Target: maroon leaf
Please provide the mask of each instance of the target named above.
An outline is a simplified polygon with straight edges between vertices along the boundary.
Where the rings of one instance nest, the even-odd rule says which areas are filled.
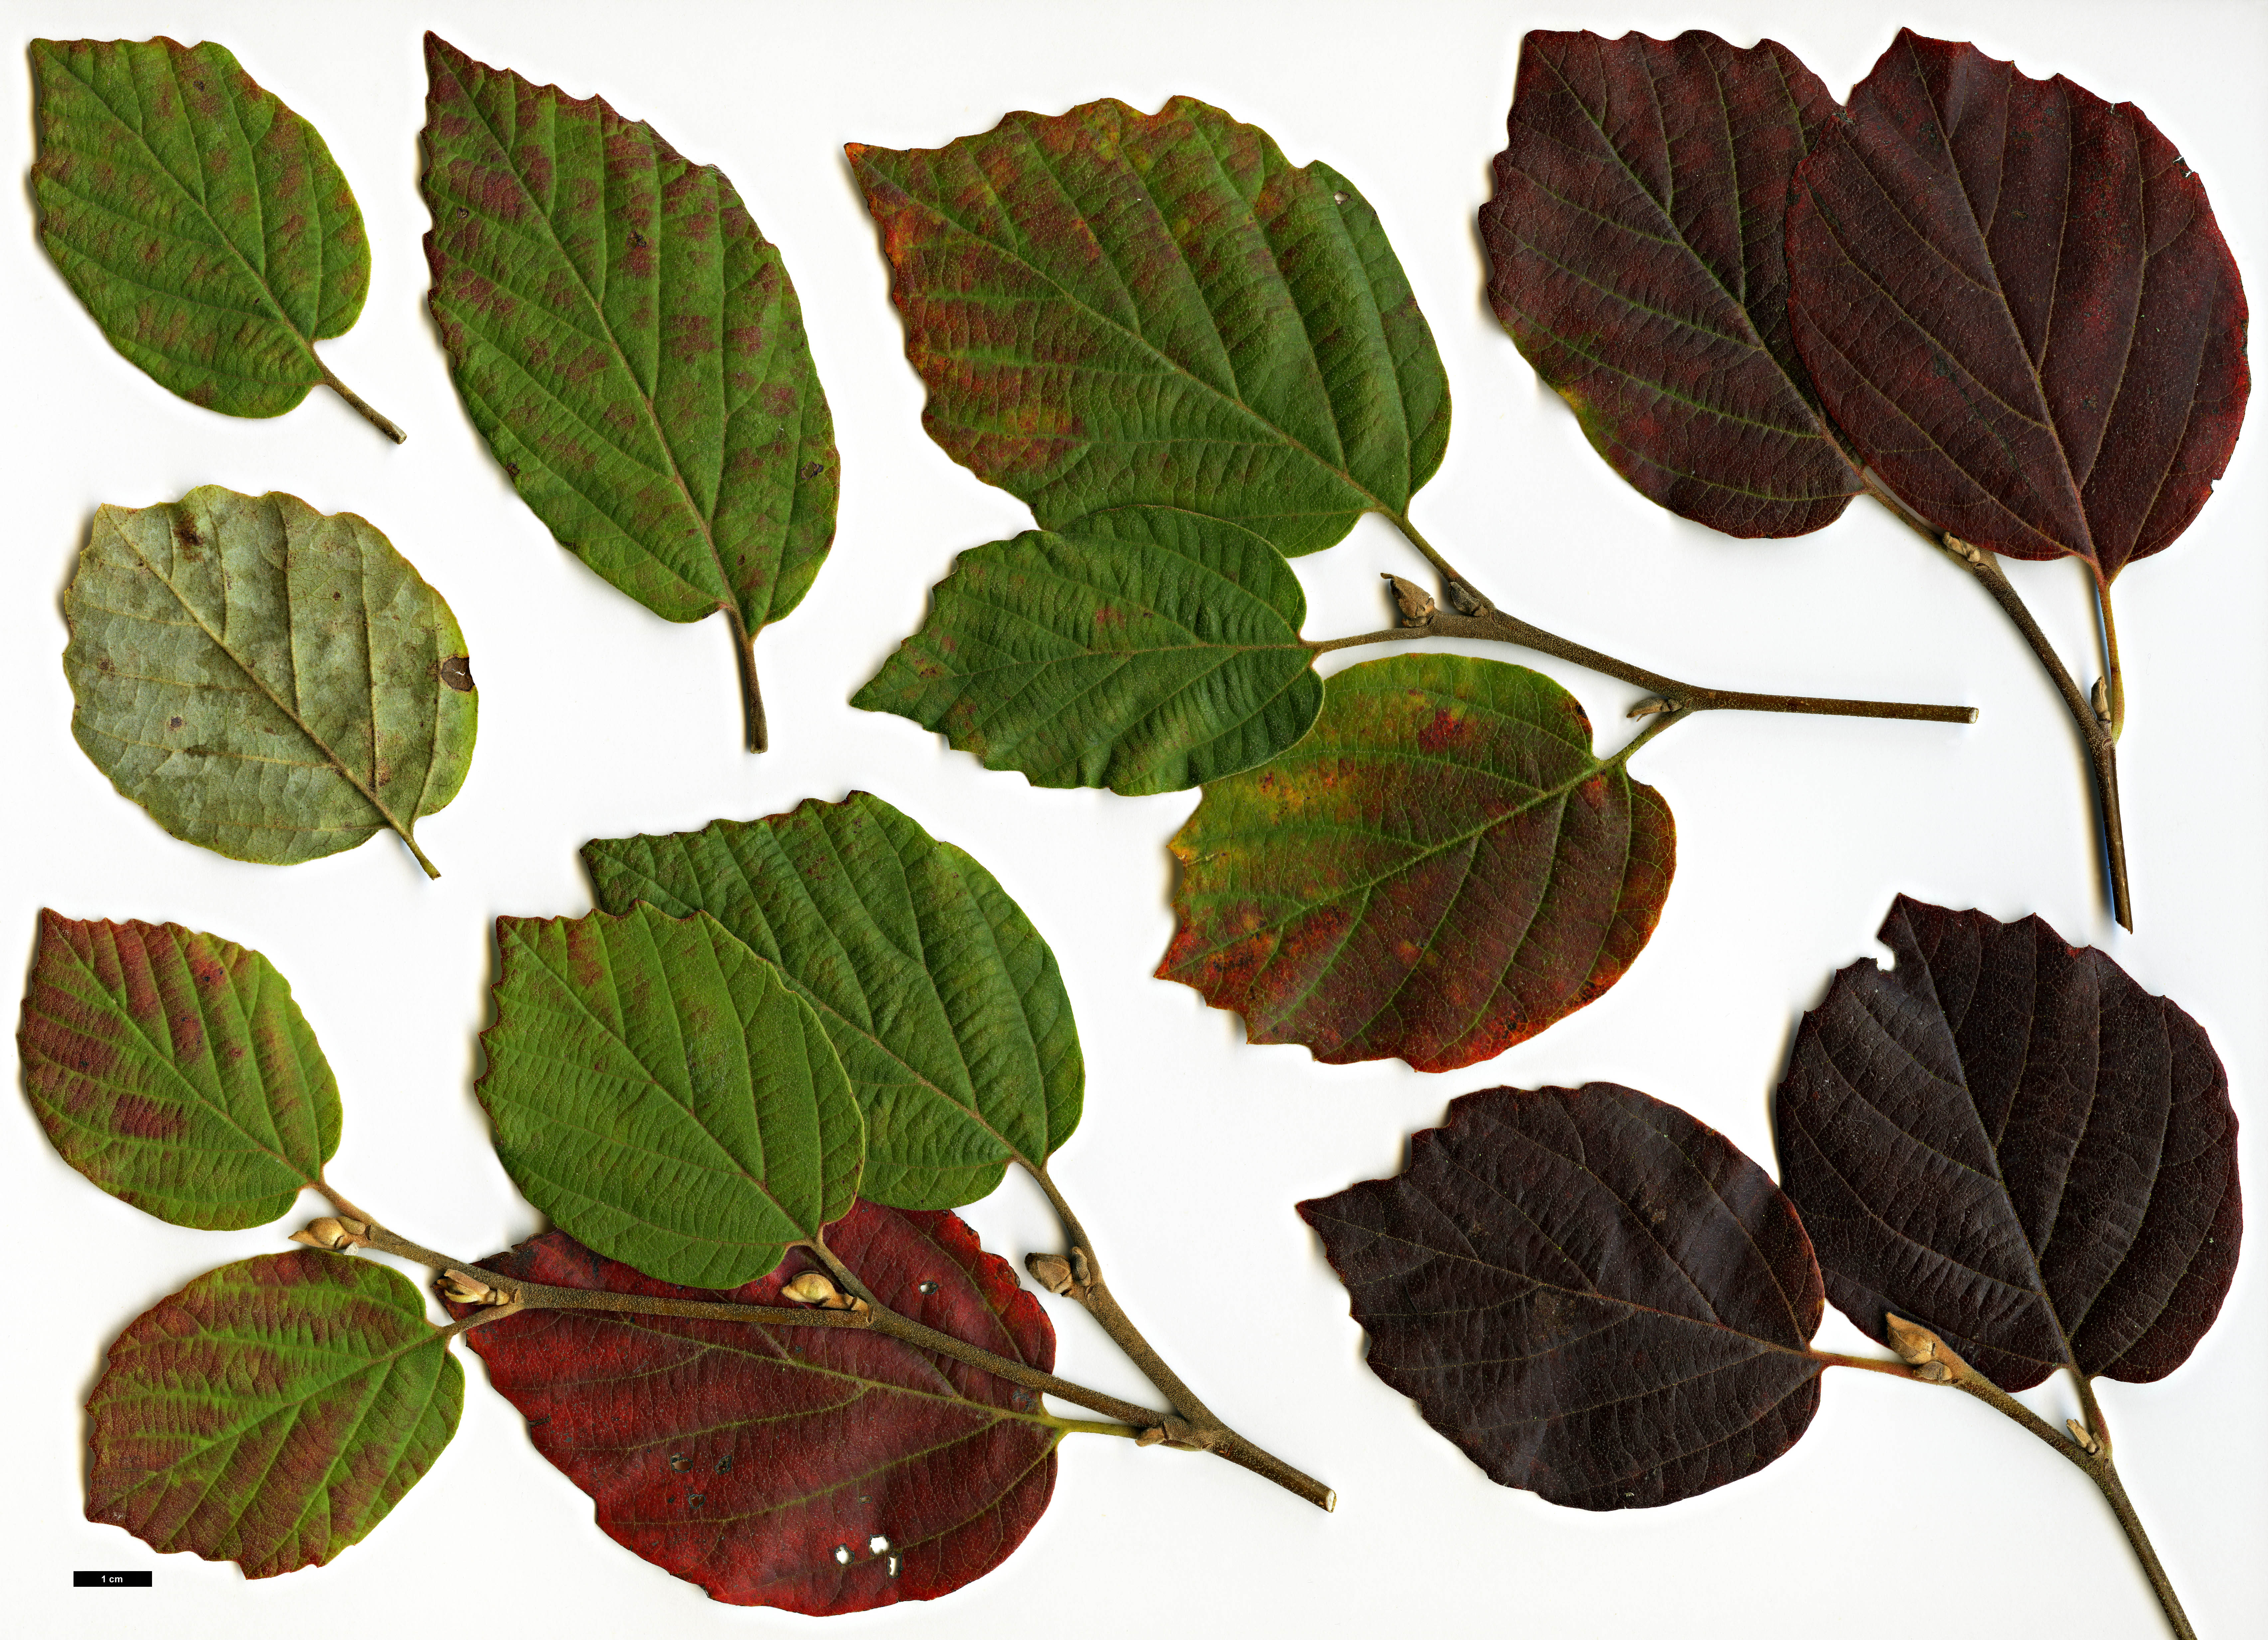
[[[1814,531],[1837,518],[1860,484],[1816,410],[1788,328],[1783,227],[1790,175],[1836,105],[1816,77],[1776,41],[1741,50],[1698,29],[1666,43],[1631,33],[1612,41],[1587,32],[1529,31],[1522,45],[1506,149],[1495,161],[1495,193],[1479,219],[1491,263],[1491,301],[1525,357],[1571,405],[1598,452],[1646,496],[1674,511],[1736,536],[1786,536]]]
[[[2242,1228],[2234,1118],[2224,1070],[2200,1026],[2173,1003],[2146,993],[2099,950],[2071,948],[2037,916],[2005,924],[1978,912],[1951,912],[1900,896],[1881,931],[1896,967],[1861,961],[1838,972],[1822,1004],[1804,1018],[1774,1113],[1783,1177],[1816,1242],[1830,1298],[1860,1327],[1886,1342],[1886,1311],[1926,1325],[2002,1387],[2022,1390],[2064,1366],[2128,1381],[2153,1381],[2178,1367],[2214,1320],[2235,1271]]]
[[[1738,1479],[1776,1460],[1804,1432],[1816,1408],[1822,1360],[1808,1349],[1823,1311],[1819,1270],[1795,1209],[1765,1173],[1721,1136],[1675,1108],[1629,1088],[1599,1082],[1580,1089],[1489,1090],[1453,1100],[1447,1126],[1417,1134],[1404,1173],[1302,1204],[1371,1339],[1368,1364],[1498,1482],[1533,1489],[1554,1503],[1602,1510],[1668,1504]]]
[[[2250,386],[2242,282],[2198,179],[2150,121],[2131,105],[2110,105],[2062,77],[2036,82],[1967,45],[1927,40],[1904,31],[1853,93],[1848,119],[1828,129],[1798,172],[1786,232],[1795,336],[1828,411],[1859,453],[1928,522],[1977,546],[2021,558],[2081,557],[2106,584],[2128,562],[2163,549],[2187,526],[2228,462]]]
[[[624,1547],[725,1601],[827,1615],[942,1596],[993,1569],[1022,1541],[1049,1500],[1061,1428],[1026,1390],[882,1336],[847,1330],[769,1327],[600,1313],[533,1310],[468,1333],[497,1387],[526,1416],[536,1447],[594,1499],[598,1524]],[[1043,1370],[1052,1365],[1054,1333],[1036,1301],[954,1214],[894,1210],[862,1202],[828,1231],[828,1244],[887,1305],[923,1323]],[[543,1283],[716,1300],[718,1293],[652,1281],[554,1231],[487,1261],[485,1267]],[[778,1304],[781,1286],[814,1265],[799,1250],[770,1275],[725,1297],[754,1304]]]

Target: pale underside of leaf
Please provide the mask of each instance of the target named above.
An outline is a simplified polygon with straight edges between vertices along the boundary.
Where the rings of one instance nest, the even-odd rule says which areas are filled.
[[[1306,604],[1297,579],[1269,541],[1233,524],[1173,508],[1130,507],[1097,513],[1055,533],[1035,531],[961,553],[951,575],[932,591],[930,618],[854,698],[853,705],[902,713],[996,769],[1017,769],[1039,787],[1102,786],[1128,796],[1182,790],[1262,763],[1295,743],[1312,725],[1323,693],[1299,632]]]
[[[816,1011],[851,1082],[867,1123],[866,1166],[859,1190],[868,1199],[905,1208],[954,1207],[990,1194],[1011,1160],[1037,1172],[1078,1124],[1084,1070],[1071,1006],[1053,954],[1028,920],[983,865],[877,798],[857,792],[839,805],[808,801],[790,813],[748,823],[718,821],[699,833],[596,840],[585,847],[600,909],[622,914],[640,900],[674,917],[705,911],[779,973],[786,986]]]
[[[290,410],[328,376],[311,343],[347,331],[359,314],[368,282],[369,254],[360,214],[349,187],[315,129],[252,81],[225,48],[210,41],[188,48],[162,37],[145,42],[35,40],[30,49],[39,89],[39,155],[31,176],[43,240],[61,271],[120,352],[173,393],[207,408],[236,416],[274,416]]]
[[[1532,30],[1524,39],[1506,150],[1496,158],[1494,195],[1480,215],[1492,267],[1489,292],[1498,317],[1539,374],[1568,401],[1598,452],[1641,492],[1674,511],[1738,536],[1786,536],[1818,529],[1838,516],[1860,483],[1815,407],[1788,331],[1782,228],[1788,178],[1835,104],[1814,75],[1776,41],[1739,50],[1697,29],[1670,41]]]
[[[1447,386],[1432,336],[1375,214],[1351,183],[1321,162],[1293,169],[1267,135],[1193,99],[1175,98],[1152,117],[1108,99],[1052,117],[1012,113],[995,130],[931,151],[890,151],[852,143],[847,149],[894,268],[893,296],[908,322],[908,356],[931,390],[924,424],[955,460],[1025,500],[1049,530],[1107,507],[1145,504],[1182,507],[1241,523],[1293,555],[1330,546],[1367,510],[1400,514],[1438,466],[1449,429]]]
[[[44,910],[18,1037],[29,1095],[48,1133],[65,1158],[104,1190],[168,1222],[206,1229],[238,1229],[271,1221],[290,1210],[302,1188],[316,1186],[338,1140],[342,1119],[335,1079],[284,980],[260,953],[179,926],[72,921]]]
[[[327,1562],[365,1535],[428,1469],[453,1433],[462,1402],[462,1370],[424,1315],[422,1296],[406,1278],[388,1269],[327,1253],[298,1252],[250,1259],[207,1273],[136,1320],[111,1348],[107,1370],[87,1402],[93,1462],[88,1479],[88,1519],[122,1526],[156,1548],[238,1561],[247,1577],[264,1577]]]
[[[810,358],[798,301],[777,250],[762,238],[731,183],[713,166],[692,165],[647,124],[625,120],[600,99],[578,99],[474,61],[429,33],[430,87],[423,185],[434,224],[425,241],[433,282],[430,302],[468,409],[525,501],[560,541],[612,584],[666,619],[688,621],[724,609],[746,638],[792,610],[812,584],[833,536],[838,465],[828,408]]]
[[[1498,1053],[1589,1002],[1619,978],[1650,935],[1674,869],[1675,827],[1659,795],[1629,777],[1620,758],[1597,759],[1580,707],[1543,675],[1499,662],[1415,654],[1363,664],[1332,678],[1315,731],[1277,761],[1213,785],[1171,847],[1183,868],[1175,899],[1180,927],[1157,971],[1244,1015],[1251,1041],[1300,1041],[1328,1063],[1398,1055],[1420,1070],[1449,1070]]]
[[[478,714],[462,635],[446,605],[376,529],[354,514],[325,515],[281,492],[254,497],[206,485],[171,504],[99,510],[63,604],[72,635],[63,658],[77,702],[72,732],[92,761],[172,835],[239,859],[287,864],[352,848],[384,827],[411,841],[415,824],[453,798],[468,770]]]
[[[849,1208],[858,1182],[865,1135],[852,1089],[817,1017],[765,963],[704,913],[681,921],[640,904],[620,918],[599,913],[580,920],[498,919],[497,1021],[482,1035],[490,1063],[477,1088],[495,1125],[497,1153],[521,1191],[557,1224],[587,1245],[659,1278],[706,1288],[734,1287],[775,1267],[788,1244],[810,1239]]]

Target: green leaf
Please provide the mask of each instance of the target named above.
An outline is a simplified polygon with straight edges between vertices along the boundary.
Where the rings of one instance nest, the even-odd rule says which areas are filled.
[[[42,1124],[63,1158],[103,1190],[173,1224],[224,1231],[268,1223],[290,1211],[301,1188],[316,1187],[338,1141],[342,1117],[335,1078],[285,981],[260,952],[174,924],[71,920],[44,909],[18,1035],[28,1094]]]
[[[250,78],[228,50],[211,40],[188,48],[162,36],[146,42],[35,40],[28,48],[37,88],[37,158],[30,177],[43,241],[60,271],[118,350],[171,392],[225,415],[269,418],[294,408],[314,386],[328,384],[398,443],[404,435],[343,386],[315,355],[313,342],[345,334],[361,313],[371,265],[362,218],[350,188],[314,128]]]
[[[864,1124],[845,1073],[815,1013],[764,963],[707,914],[678,921],[645,904],[620,917],[599,912],[580,919],[498,918],[501,970],[494,989],[498,1019],[482,1035],[490,1065],[478,1084],[504,1166],[526,1197],[578,1239],[658,1279],[707,1288],[733,1288],[770,1271],[792,1243],[810,1239],[848,1210],[857,1193],[865,1145]]]
[[[686,622],[725,611],[742,665],[751,751],[762,749],[762,718],[748,649],[755,633],[792,611],[814,581],[833,537],[838,467],[830,414],[809,355],[798,300],[783,263],[721,172],[685,160],[648,125],[474,61],[429,33],[423,191],[434,225],[424,239],[432,277],[430,304],[468,411],[524,499],[561,543],[610,583],[666,620]]]
[[[1315,731],[1274,763],[1212,785],[1171,846],[1182,867],[1174,898],[1180,926],[1157,972],[1244,1016],[1252,1042],[1302,1042],[1326,1063],[1398,1055],[1424,1071],[1452,1070],[1500,1053],[1595,998],[1621,976],[1653,932],[1674,871],[1675,825],[1660,797],[1627,775],[1624,754],[1599,759],[1580,704],[1544,675],[1501,662],[1410,653],[1363,664],[1331,677]]]
[[[1053,953],[1025,916],[983,865],[879,798],[859,791],[838,805],[808,801],[790,813],[748,823],[720,820],[696,833],[595,840],[584,848],[601,909],[628,914],[642,901],[674,916],[705,911],[777,970],[790,989],[814,1009],[850,1078],[866,1121],[867,1152],[861,1195],[897,1208],[950,1209],[989,1195],[1012,1159],[1037,1172],[1079,1121],[1084,1066],[1071,1006]]]
[[[111,1347],[107,1370],[87,1401],[92,1461],[87,1482],[87,1518],[122,1527],[160,1550],[239,1562],[247,1577],[263,1577],[325,1563],[362,1539],[427,1471],[454,1432],[462,1404],[463,1373],[410,1282],[389,1269],[332,1254],[303,1251],[247,1259],[206,1273],[137,1318]]]
[[[1104,786],[1128,796],[1182,790],[1267,761],[1306,734],[1322,704],[1322,690],[1298,632],[1306,607],[1299,581],[1269,542],[1238,526],[1172,508],[1131,507],[1095,513],[1058,532],[1033,531],[961,554],[951,574],[933,590],[929,619],[853,699],[854,706],[905,715],[994,768],[1020,769],[1037,786]]]
[[[469,769],[478,702],[461,634],[446,604],[376,529],[355,514],[326,515],[280,491],[255,497],[207,485],[173,503],[137,509],[101,506],[63,603],[71,634],[63,661],[77,702],[72,732],[93,762],[172,835],[238,859],[279,864],[313,859],[358,845],[382,827],[398,832],[431,876],[438,874],[415,844],[413,825],[453,798]]]
[[[1194,99],[1175,98],[1153,117],[1107,99],[1053,117],[1012,113],[993,130],[926,151],[846,146],[894,270],[893,295],[906,320],[908,357],[930,389],[924,425],[954,460],[1028,503],[1043,529],[1127,503],[1173,505],[1238,521],[1293,555],[1333,545],[1366,511],[1400,514],[1438,466],[1448,435],[1448,386],[1432,335],[1375,213],[1353,185],[1322,162],[1294,169],[1266,134]]]

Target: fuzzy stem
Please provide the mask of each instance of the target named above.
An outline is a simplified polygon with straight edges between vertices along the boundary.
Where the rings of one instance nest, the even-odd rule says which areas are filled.
[[[2110,581],[2098,573],[2092,574],[2104,657],[2109,738],[2115,743],[2121,737],[2125,717],[2125,701]]]
[[[733,644],[743,710],[745,750],[753,754],[768,751],[768,726],[753,653],[754,641],[736,605],[724,605]]]
[[[406,443],[407,433],[350,388],[309,349],[309,357],[313,359],[324,382],[361,416],[397,445]]]

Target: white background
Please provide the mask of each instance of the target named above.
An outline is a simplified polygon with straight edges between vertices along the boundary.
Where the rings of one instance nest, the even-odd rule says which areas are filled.
[[[2161,1632],[2150,1596],[2102,1502],[2045,1449],[1967,1399],[1869,1374],[1831,1372],[1808,1436],[1762,1475],[1661,1511],[1592,1516],[1494,1486],[1366,1371],[1345,1299],[1292,1204],[1398,1168],[1408,1136],[1473,1088],[1617,1079],[1684,1106],[1771,1166],[1767,1108],[1794,1022],[1838,966],[1866,957],[1892,894],[2049,921],[2192,1011],[2228,1063],[2256,1190],[2263,1173],[2264,957],[2268,479],[2256,429],[2189,534],[2119,582],[2132,713],[2121,754],[2139,934],[2117,931],[2102,901],[2074,736],[2033,660],[1975,585],[1868,504],[1802,541],[1736,543],[1657,511],[1599,461],[1487,313],[1475,227],[1526,26],[1778,37],[1842,95],[1905,23],[2144,107],[2203,175],[2241,267],[2268,267],[2268,12],[2250,4],[1248,5],[226,4],[13,1],[10,36],[216,38],[326,136],[366,212],[375,269],[363,320],[322,355],[412,437],[395,449],[325,392],[277,421],[225,419],[168,395],[111,350],[40,250],[23,196],[0,238],[0,438],[10,506],[0,568],[0,769],[6,769],[0,933],[27,960],[36,912],[183,922],[262,950],[287,976],[341,1077],[347,1118],[334,1180],[408,1234],[472,1257],[539,1227],[495,1163],[469,1085],[488,1010],[492,916],[587,910],[578,844],[873,790],[989,864],[1054,945],[1078,1011],[1089,1071],[1085,1122],[1057,1166],[1130,1308],[1199,1391],[1243,1430],[1338,1489],[1330,1517],[1209,1458],[1075,1439],[1044,1519],[1001,1570],[943,1601],[837,1620],[842,1634],[1771,1635],[2139,1636]],[[1456,400],[1448,458],[1413,510],[1420,526],[1507,609],[1660,671],[1730,687],[1977,703],[1975,728],[1716,715],[1681,726],[1635,762],[1678,817],[1679,871],[1658,932],[1627,978],[1599,1003],[1493,1063],[1441,1077],[1243,1046],[1240,1023],[1150,974],[1171,932],[1167,842],[1197,798],[1037,791],[845,700],[909,630],[955,553],[1029,522],[928,442],[880,258],[839,144],[925,145],[1109,94],[1149,111],[1176,92],[1209,99],[1354,179],[1378,208],[1439,339]],[[428,26],[478,58],[613,104],[728,173],[792,272],[838,428],[845,485],[834,555],[803,607],[759,644],[776,751],[742,755],[725,633],[658,621],[581,568],[517,500],[458,405],[427,313],[416,151]],[[290,870],[237,864],[173,840],[112,790],[71,741],[58,599],[97,504],[151,504],[209,482],[364,514],[445,593],[468,636],[484,719],[469,782],[419,835],[446,876],[430,885],[392,839]],[[0,1099],[0,1234],[10,1296],[0,1364],[0,1586],[18,1633],[360,1636],[491,1626],[567,1636],[806,1632],[812,1620],[718,1605],[607,1541],[473,1362],[459,1437],[388,1519],[332,1565],[261,1584],[82,1519],[82,1401],[121,1327],[201,1269],[280,1246],[286,1224],[228,1236],[173,1228],[106,1198],[58,1160],[20,1099]],[[2208,1640],[2268,1632],[2268,1308],[2256,1247],[2214,1331],[2171,1380],[2102,1390],[2129,1486]],[[1376,520],[1299,565],[1317,636],[1381,626],[1380,568],[1415,573],[1416,557]],[[2089,634],[2081,572],[2067,563],[2010,570],[2077,670]],[[1014,1182],[967,1215],[1003,1254],[1056,1245],[1035,1194]],[[1131,1395],[1141,1387],[1084,1318],[1053,1303],[1068,1374]],[[20,177],[32,158],[27,74],[0,71],[0,169]],[[1636,690],[1501,649],[1560,678],[1616,744]],[[155,1567],[152,1592],[72,1592],[77,1568]],[[1824,1347],[1874,1350],[1831,1312]]]

